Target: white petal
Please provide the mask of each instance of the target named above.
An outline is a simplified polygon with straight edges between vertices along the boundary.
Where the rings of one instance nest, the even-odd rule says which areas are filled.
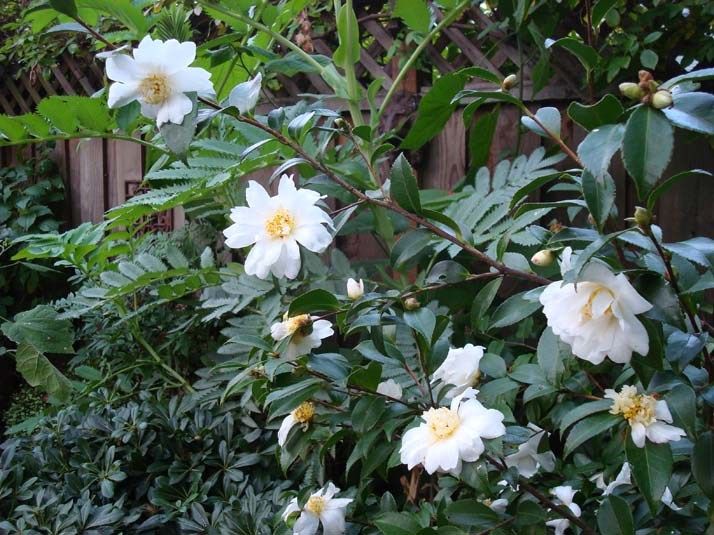
[[[284,521],[293,514],[300,511],[300,507],[299,507],[297,498],[293,498],[288,505],[284,511],[281,516]]]
[[[291,412],[289,415],[284,418],[279,429],[277,434],[278,438],[278,445],[282,447],[285,443],[291,429],[297,422],[295,418]]]
[[[662,400],[658,400],[655,405],[655,415],[656,419],[665,421],[667,423],[672,423],[673,419],[668,407],[666,401]]]
[[[203,68],[190,67],[171,74],[171,86],[174,91],[183,93],[196,92],[202,95],[209,95],[216,94],[212,83],[210,80],[211,74]]]
[[[185,116],[191,112],[193,108],[193,103],[190,98],[185,95],[180,93],[172,94],[167,101],[161,105],[156,118],[158,127],[165,123],[170,122],[176,124],[181,124]]]
[[[675,442],[681,439],[681,438],[687,434],[680,428],[661,422],[656,422],[646,427],[646,437],[651,441],[655,443],[660,443]]]
[[[328,509],[323,511],[320,517],[323,528],[323,535],[342,535],[345,530],[345,517],[344,510],[340,509]]]
[[[555,535],[563,535],[570,525],[570,521],[567,519],[555,519],[557,520],[546,521],[546,526],[555,528]]]
[[[631,437],[633,442],[636,446],[640,448],[644,447],[645,443],[646,434],[644,425],[640,423],[635,423],[631,425]]]
[[[240,113],[244,114],[254,109],[259,99],[262,77],[260,73],[253,79],[236,85],[230,93],[228,99],[229,105],[237,107]]]
[[[555,495],[563,504],[568,505],[572,503],[575,495],[578,491],[573,489],[571,486],[559,486],[552,489],[551,493]]]
[[[329,246],[332,241],[332,237],[328,231],[321,225],[299,226],[293,233],[293,237],[303,246],[309,250],[316,253],[321,253]]]
[[[116,82],[118,83],[110,84],[107,103],[110,108],[117,108],[122,107],[139,98],[139,94],[137,86],[132,83],[124,83]]]
[[[265,279],[267,278],[273,263],[277,261],[281,253],[283,248],[281,243],[275,243],[271,241],[258,241],[249,253],[246,259],[244,267],[247,274],[257,276],[258,278]]]
[[[250,245],[256,242],[257,238],[256,228],[253,226],[240,223],[235,223],[224,230],[223,233],[226,238],[225,244],[229,247],[234,248],[242,248]]]
[[[139,64],[130,57],[124,54],[118,54],[108,58],[106,64],[106,71],[108,79],[118,82],[132,84],[136,84],[144,77],[145,71]]]
[[[301,515],[298,519],[293,528],[293,535],[312,535],[317,532],[319,525],[319,518],[307,511],[303,511]]]
[[[262,185],[255,181],[251,180],[248,184],[245,195],[249,207],[259,210],[263,210],[267,209],[270,202],[270,197],[268,193]]]

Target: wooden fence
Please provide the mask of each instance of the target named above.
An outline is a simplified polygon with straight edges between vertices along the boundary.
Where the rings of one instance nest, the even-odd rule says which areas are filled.
[[[99,221],[105,210],[122,202],[136,192],[144,172],[144,160],[142,146],[125,141],[91,139],[59,142],[53,154],[67,183],[72,222]],[[501,75],[507,75],[521,61],[518,52],[479,9],[472,9],[466,18],[468,24],[456,24],[446,29],[434,44],[427,46],[425,60],[436,71],[443,74],[467,66],[481,66]],[[8,115],[30,112],[41,98],[54,94],[92,94],[104,85],[102,68],[94,61],[80,65],[77,59],[67,54],[60,58],[49,79],[22,76],[16,81],[7,76],[0,88],[0,106]],[[714,191],[714,180],[693,179],[675,186],[665,197],[658,209],[658,222],[666,230],[666,241],[684,239],[696,235],[712,235],[714,228],[714,212],[710,206]],[[451,118],[442,132],[419,152],[410,155],[423,187],[449,189],[466,173],[469,130],[458,113]],[[398,23],[375,16],[366,16],[359,19],[364,44],[356,73],[365,84],[374,78],[382,78],[383,91],[391,87],[398,65],[398,59],[386,60],[389,51],[401,45],[397,38],[400,27]],[[570,121],[564,111],[571,99],[582,97],[571,73],[570,57],[562,56],[565,72],[557,70],[548,87],[533,95],[530,73],[536,58],[526,58],[521,71],[524,98],[534,110],[542,106],[555,106],[563,111],[562,136],[571,147],[576,147],[586,133]],[[414,112],[420,97],[428,90],[431,80],[421,69],[407,76],[385,119],[387,126]],[[330,94],[331,90],[317,75],[308,73],[290,77],[277,75],[282,85],[279,90],[268,94],[269,100],[278,105],[291,104],[302,94]],[[488,161],[491,166],[504,155],[512,156],[517,143],[519,124],[519,111],[512,107],[502,107]],[[714,169],[714,154],[702,139],[694,143],[680,135],[676,142],[677,160],[671,163],[668,174],[691,168]],[[621,163],[615,161],[614,176],[618,190],[618,208],[622,218],[632,214],[636,200],[633,185],[626,177]],[[334,46],[329,35],[314,37],[307,31],[302,47],[329,56]],[[154,224],[159,228],[170,228],[183,223],[182,211],[159,215]],[[520,151],[527,154],[546,141],[531,133],[525,133],[520,140]],[[363,258],[371,254],[364,249],[362,241],[348,242],[343,246]],[[10,165],[19,155],[5,149],[0,155],[0,165]],[[476,118],[490,110],[483,106]],[[487,56],[482,50],[495,51]],[[326,105],[337,106],[328,99]]]

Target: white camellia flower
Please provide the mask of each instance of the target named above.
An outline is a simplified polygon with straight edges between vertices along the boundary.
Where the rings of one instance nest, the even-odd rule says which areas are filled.
[[[296,424],[307,424],[313,420],[315,413],[315,408],[312,402],[307,401],[302,403],[287,416],[284,418],[278,431],[278,443],[280,447],[284,446],[290,431]]]
[[[516,467],[520,475],[524,477],[529,478],[536,474],[539,468],[543,465],[546,470],[551,470],[554,468],[555,458],[553,452],[538,453],[538,447],[543,437],[544,430],[534,424],[529,423],[527,427],[534,432],[526,442],[519,445],[517,452],[505,457],[505,462],[508,467]]]
[[[275,341],[280,341],[290,337],[286,350],[283,355],[287,359],[292,360],[302,355],[308,354],[313,349],[321,346],[321,340],[329,337],[334,334],[331,323],[326,320],[317,319],[317,317],[306,314],[290,317],[286,311],[282,322],[275,323],[271,327],[271,335]]]
[[[376,392],[383,395],[389,396],[396,399],[401,399],[403,394],[402,387],[392,379],[388,379],[387,381],[380,382],[377,387]]]
[[[589,480],[594,481],[597,488],[603,491],[603,496],[609,495],[619,486],[631,484],[631,468],[629,463],[625,462],[615,479],[606,485],[604,481],[604,474],[602,473],[597,474]]]
[[[240,114],[245,114],[253,110],[257,104],[261,90],[262,74],[258,73],[254,78],[245,82],[237,84],[231,91],[228,98],[229,105],[234,106],[239,110]]]
[[[670,425],[673,419],[665,401],[646,394],[638,394],[637,387],[625,385],[621,389],[619,393],[612,389],[605,390],[605,398],[612,399],[613,403],[610,410],[610,414],[621,414],[628,422],[631,428],[631,437],[634,444],[638,447],[644,447],[646,438],[655,443],[665,443],[679,440],[686,435],[683,429]]]
[[[505,434],[505,428],[502,422],[504,415],[497,410],[485,408],[475,397],[477,391],[470,388],[460,395],[453,398],[449,407],[431,408],[421,415],[423,421],[419,426],[410,429],[403,435],[400,453],[402,462],[410,469],[419,464],[423,465],[428,474],[438,471],[458,475],[462,468],[462,462],[472,462],[477,460],[485,449],[482,439],[496,438]]]
[[[271,197],[261,185],[254,181],[250,181],[246,193],[247,207],[236,207],[231,210],[230,218],[235,223],[223,231],[226,238],[226,245],[233,248],[241,248],[254,244],[245,261],[245,273],[264,279],[271,273],[277,277],[296,278],[301,265],[299,244],[313,252],[322,253],[332,241],[332,237],[324,225],[332,228],[333,222],[327,213],[314,204],[322,197],[318,193],[304,188],[297,190],[291,176],[283,175],[279,181],[278,195]]]
[[[126,54],[110,54],[106,60],[106,72],[109,79],[115,82],[109,87],[108,98],[108,107],[113,108],[122,107],[136,100],[141,104],[141,113],[146,117],[156,120],[158,126],[168,122],[180,124],[186,115],[192,111],[193,101],[185,94],[194,92],[204,96],[213,95],[214,89],[210,79],[210,73],[202,68],[190,67],[196,56],[196,45],[192,42],[179,42],[173,39],[167,41],[155,40],[147,35],[133,51],[133,58]]]
[[[549,284],[540,296],[547,322],[555,334],[570,346],[574,355],[598,365],[607,357],[618,363],[626,363],[630,361],[633,351],[645,355],[649,350],[649,342],[646,329],[636,316],[652,308],[651,304],[639,295],[623,274],[614,275],[605,264],[595,261],[586,265],[577,284],[559,281]],[[568,246],[563,252],[561,270],[563,274],[570,270],[572,251]]]
[[[342,535],[345,530],[345,509],[354,500],[343,498],[333,498],[341,490],[331,483],[309,497],[302,510],[299,506],[297,498],[293,498],[281,516],[285,522],[292,514],[301,513],[293,528],[293,535],[311,535],[316,534],[321,523],[323,535]]]
[[[348,297],[353,300],[358,299],[363,296],[364,292],[364,284],[362,278],[358,281],[352,278],[349,278],[346,285],[347,293]]]
[[[570,486],[559,486],[554,488],[550,491],[557,499],[556,504],[565,506],[577,517],[581,517],[581,510],[578,504],[574,503],[573,499],[577,491]],[[563,535],[570,525],[570,520],[564,518],[562,519],[557,519],[546,522],[546,525],[555,529],[555,535]]]
[[[447,398],[453,398],[476,384],[480,376],[479,364],[484,354],[484,347],[468,344],[462,348],[450,348],[446,358],[432,376],[432,383],[441,380],[442,382],[454,386],[446,394]]]

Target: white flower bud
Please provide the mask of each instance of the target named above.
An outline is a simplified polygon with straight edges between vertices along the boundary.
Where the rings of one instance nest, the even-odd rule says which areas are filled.
[[[503,91],[507,91],[511,89],[516,86],[519,80],[517,74],[510,74],[504,78],[501,84],[501,88]]]
[[[552,264],[554,260],[554,256],[551,250],[547,249],[539,251],[532,256],[531,261],[534,265],[546,267]]]
[[[402,387],[392,379],[388,379],[387,381],[380,382],[377,387],[377,393],[397,399],[401,399],[403,394]]]
[[[670,92],[666,90],[657,90],[652,97],[652,106],[657,109],[663,109],[671,106],[673,101],[672,96]]]
[[[358,281],[350,277],[347,282],[347,294],[350,299],[356,300],[363,296],[364,292],[364,284],[362,278]]]
[[[241,114],[246,114],[254,109],[258,101],[260,93],[262,78],[262,74],[258,73],[253,79],[239,84],[235,86],[229,95],[228,100],[229,105],[236,107]]]

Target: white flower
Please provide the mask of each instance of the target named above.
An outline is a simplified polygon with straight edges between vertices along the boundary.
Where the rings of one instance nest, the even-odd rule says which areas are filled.
[[[633,351],[643,355],[648,354],[649,342],[646,329],[635,316],[650,309],[652,305],[638,294],[623,274],[614,275],[605,264],[591,261],[583,270],[577,285],[572,283],[553,282],[546,287],[540,297],[548,324],[556,335],[570,346],[575,356],[599,365],[607,356],[616,363],[626,363],[630,361]],[[566,248],[563,252],[561,270],[564,274],[570,269],[572,249]]]
[[[227,246],[234,248],[240,248],[255,244],[247,256],[245,263],[245,273],[264,279],[271,273],[277,277],[295,278],[299,271],[301,263],[298,243],[313,252],[322,253],[332,241],[332,237],[323,224],[332,227],[332,221],[327,213],[314,204],[321,198],[318,193],[304,188],[297,190],[291,176],[283,175],[280,180],[277,196],[270,197],[265,189],[255,181],[250,181],[246,193],[247,207],[236,207],[231,210],[230,218],[235,223],[224,230]]]
[[[392,379],[388,379],[387,381],[380,382],[377,387],[376,392],[383,395],[389,396],[396,399],[401,399],[403,392],[402,387]]]
[[[350,299],[354,300],[358,299],[363,296],[364,292],[364,284],[362,279],[359,280],[359,282],[352,278],[349,278],[346,285],[347,289],[347,294]]]
[[[610,414],[622,414],[631,426],[631,438],[636,446],[642,448],[645,444],[645,438],[654,443],[665,443],[679,440],[686,435],[683,429],[670,425],[673,420],[665,400],[658,400],[653,396],[637,393],[637,387],[624,385],[618,394],[614,389],[605,389],[605,398],[612,399],[613,403],[610,410]]]
[[[462,394],[452,399],[450,407],[431,408],[422,414],[423,423],[406,431],[402,439],[401,460],[410,469],[421,463],[430,475],[436,471],[447,472],[458,475],[462,468],[462,462],[475,462],[484,450],[483,438],[490,439],[505,435],[505,428],[502,422],[504,415],[496,410],[486,408],[474,398],[477,391],[469,388]]]
[[[534,424],[530,423],[527,426],[534,432],[526,442],[519,445],[517,452],[507,456],[504,461],[508,467],[516,467],[520,475],[527,478],[532,477],[542,465],[548,470],[553,470],[555,459],[553,452],[538,453],[538,447],[543,436],[544,430]]]
[[[629,463],[625,462],[615,479],[606,485],[604,481],[604,473],[599,473],[589,479],[594,482],[597,488],[603,491],[603,496],[610,495],[616,487],[624,485],[631,485],[631,468]]]
[[[480,376],[479,363],[484,354],[484,347],[468,344],[462,348],[450,348],[446,358],[432,376],[432,383],[439,380],[454,387],[447,392],[447,398],[453,398],[476,384]]]
[[[489,499],[483,500],[484,505],[485,505],[495,512],[500,513],[504,513],[507,508],[509,503],[507,499],[500,498],[495,500],[491,500]]]
[[[287,416],[284,418],[278,431],[278,443],[280,447],[284,446],[290,431],[296,424],[307,424],[313,420],[315,413],[314,403],[308,401],[302,403]]]
[[[282,322],[275,323],[271,327],[271,335],[275,341],[280,341],[290,337],[286,350],[283,355],[286,359],[292,360],[302,355],[310,353],[311,350],[320,346],[322,339],[330,337],[334,334],[331,323],[326,320],[318,320],[317,317],[306,314],[290,317],[285,313]]]
[[[554,488],[550,492],[557,497],[556,504],[565,506],[571,511],[574,516],[579,517],[581,516],[581,508],[573,501],[574,495],[578,492],[569,486],[559,486]],[[546,522],[546,525],[555,529],[555,535],[563,535],[570,525],[570,521],[567,519],[557,519]]]
[[[245,114],[253,110],[258,102],[261,88],[262,74],[258,73],[253,79],[236,85],[229,94],[228,101],[229,105],[234,106],[239,110],[240,114]]]
[[[331,482],[325,487],[310,496],[302,510],[299,506],[297,498],[293,498],[281,516],[284,521],[297,512],[301,513],[293,528],[293,535],[312,535],[316,533],[321,522],[324,535],[339,535],[345,532],[345,508],[354,500],[343,498],[333,498],[340,491]]]
[[[185,94],[195,92],[201,95],[212,95],[214,91],[209,72],[201,68],[188,66],[196,59],[196,45],[192,42],[179,43],[175,38],[165,42],[145,36],[133,53],[133,58],[125,54],[112,54],[107,57],[106,66],[107,77],[115,82],[109,87],[108,104],[110,108],[122,107],[137,99],[141,105],[141,113],[145,116],[156,120],[158,127],[167,122],[180,124],[193,107],[193,101]]]
[[[662,503],[663,503],[673,511],[678,511],[683,508],[674,503],[673,496],[671,490],[666,486],[664,492],[661,498]]]

